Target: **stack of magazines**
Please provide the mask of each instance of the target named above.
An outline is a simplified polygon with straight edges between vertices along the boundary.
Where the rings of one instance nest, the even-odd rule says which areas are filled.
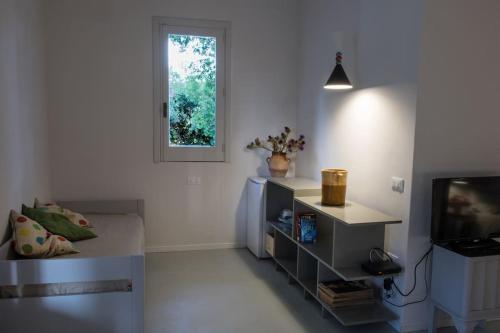
[[[319,298],[326,304],[333,308],[336,308],[350,306],[355,306],[367,304],[373,304],[375,301],[374,290],[370,287],[361,282],[353,281],[336,280],[329,282],[323,282],[318,285],[318,290]]]
[[[316,215],[313,213],[302,213],[297,215],[296,220],[296,238],[298,242],[307,243],[312,243],[316,242],[317,236]]]

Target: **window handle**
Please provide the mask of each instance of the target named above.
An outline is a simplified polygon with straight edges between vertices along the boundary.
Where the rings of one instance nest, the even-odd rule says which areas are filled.
[[[164,116],[162,117],[167,118],[167,104],[165,101],[162,106],[163,110],[162,109],[163,115]]]

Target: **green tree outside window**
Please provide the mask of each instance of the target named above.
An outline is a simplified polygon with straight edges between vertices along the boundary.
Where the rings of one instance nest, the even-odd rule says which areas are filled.
[[[216,142],[216,38],[186,35],[171,34],[168,36],[169,50],[169,122],[170,126],[169,135],[170,146],[215,146]]]

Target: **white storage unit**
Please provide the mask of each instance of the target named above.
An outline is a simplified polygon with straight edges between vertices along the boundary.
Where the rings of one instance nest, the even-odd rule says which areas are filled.
[[[436,333],[436,310],[440,309],[450,315],[459,333],[472,333],[476,325],[484,325],[485,320],[500,319],[500,255],[480,257],[467,257],[454,252],[440,246],[434,246],[432,262],[432,277],[431,292],[432,308],[429,329],[429,333]]]
[[[247,185],[247,210],[246,233],[246,244],[248,249],[258,258],[265,258],[269,256],[265,250],[265,207],[264,202],[266,179],[261,177],[249,177]]]

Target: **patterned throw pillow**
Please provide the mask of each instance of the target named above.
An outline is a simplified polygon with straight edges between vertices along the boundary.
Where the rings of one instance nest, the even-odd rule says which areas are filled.
[[[76,241],[90,239],[98,236],[88,228],[84,228],[74,224],[62,214],[47,212],[39,208],[32,208],[22,205],[22,214],[37,222],[47,230],[53,234],[62,236],[72,242]]]
[[[74,253],[80,252],[74,247],[72,243],[62,236],[54,235],[49,232],[38,223],[21,214],[11,209],[10,216],[10,221],[13,231],[13,246],[15,251],[22,256],[36,258],[47,258],[59,255]]]
[[[39,202],[40,201],[35,197],[34,208],[42,209],[48,213],[55,213],[63,215],[69,219],[72,223],[77,225],[81,227],[92,227],[92,226],[89,220],[85,218],[82,214],[77,213],[65,208],[63,208],[53,203],[47,203],[43,204]]]

